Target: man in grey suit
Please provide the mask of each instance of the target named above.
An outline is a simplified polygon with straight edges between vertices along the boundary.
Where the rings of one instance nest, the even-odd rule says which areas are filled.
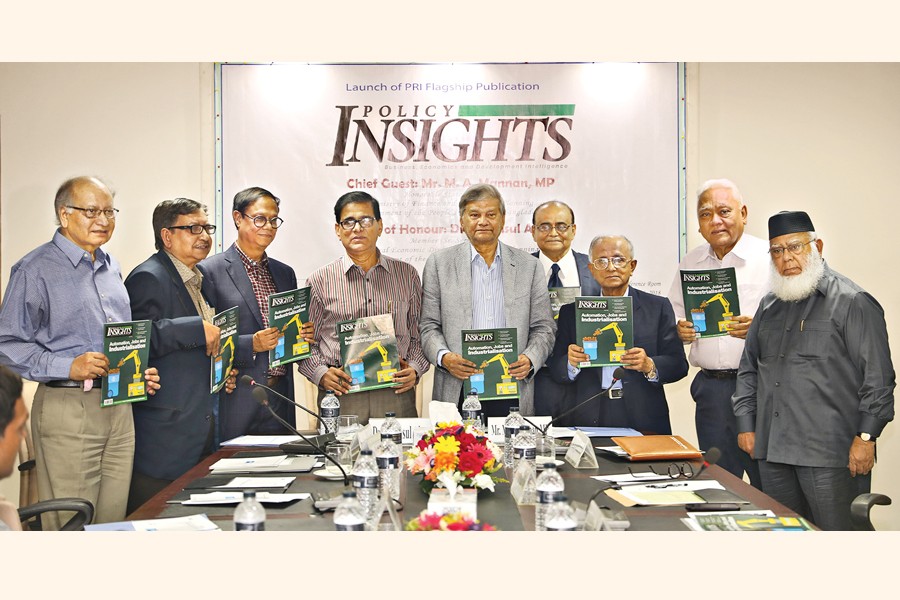
[[[532,236],[540,250],[532,255],[537,256],[543,268],[548,288],[580,288],[579,296],[601,296],[600,287],[590,271],[588,256],[570,249],[576,233],[574,211],[564,202],[553,200],[541,204],[534,210],[532,220]],[[549,367],[543,365],[538,371],[535,377],[534,408],[535,414],[557,416],[567,406],[572,404],[566,400],[572,386],[564,386],[554,381],[551,376]]]
[[[519,405],[522,414],[533,415],[533,375],[544,364],[554,344],[555,331],[543,269],[537,259],[527,253],[498,242],[505,223],[505,206],[498,190],[489,184],[477,184],[466,190],[459,201],[460,225],[469,241],[433,253],[427,260],[423,274],[423,303],[420,327],[423,348],[429,361],[437,366],[432,400],[459,403],[464,381],[476,371],[477,365],[461,357],[463,329],[516,327],[519,358],[508,366],[510,374],[521,382]],[[483,403],[484,416],[505,416],[515,401],[496,400]]]

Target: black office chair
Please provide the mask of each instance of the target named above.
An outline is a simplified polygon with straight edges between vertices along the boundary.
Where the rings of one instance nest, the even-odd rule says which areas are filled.
[[[876,531],[870,519],[870,511],[875,504],[882,505],[891,505],[892,501],[890,497],[882,494],[872,493],[864,493],[856,497],[851,504],[851,523],[855,531]]]
[[[18,514],[24,530],[42,531],[41,515],[48,512],[65,511],[74,511],[75,513],[60,529],[60,531],[83,531],[84,526],[92,522],[94,515],[94,506],[90,501],[78,498],[61,498],[36,502],[31,505],[18,509]]]

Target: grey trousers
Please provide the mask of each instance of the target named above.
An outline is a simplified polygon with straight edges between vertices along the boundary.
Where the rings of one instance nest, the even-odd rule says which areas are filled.
[[[124,519],[134,457],[134,429],[131,404],[124,404],[101,408],[101,389],[95,389],[85,392],[78,388],[50,388],[41,383],[35,394],[32,410],[32,435],[34,443],[39,496],[41,500],[66,497],[79,497],[93,502],[95,509],[94,523],[120,521]],[[57,530],[71,515],[48,513],[42,517],[42,527],[47,530]]]

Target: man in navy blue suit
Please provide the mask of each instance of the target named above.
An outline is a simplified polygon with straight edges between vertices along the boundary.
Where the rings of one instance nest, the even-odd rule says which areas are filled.
[[[543,203],[534,210],[532,220],[532,236],[539,249],[534,255],[538,258],[544,270],[548,288],[569,287],[579,287],[581,296],[599,296],[601,292],[600,287],[590,271],[588,256],[570,249],[577,230],[573,210],[565,203],[556,200]],[[535,389],[534,410],[536,415],[557,415],[562,411],[562,407],[570,405],[568,395],[571,386],[561,385],[553,380],[546,365],[538,370],[535,379]]]
[[[601,288],[603,296],[631,296],[633,305],[634,346],[626,351],[621,361],[626,373],[620,382],[616,382],[610,394],[588,403],[565,419],[566,423],[577,425],[630,427],[646,433],[671,434],[671,425],[663,384],[680,380],[687,375],[688,365],[681,341],[677,333],[672,306],[667,298],[643,292],[628,285],[637,264],[631,242],[622,236],[597,236],[590,245],[591,271]],[[576,344],[574,303],[562,306],[559,314],[557,335],[553,354],[550,360],[551,374],[556,381],[574,387],[575,392],[569,409],[612,385],[612,367],[580,369],[576,365],[589,359],[582,346]]]
[[[226,251],[203,260],[198,266],[203,276],[203,292],[218,312],[235,306],[239,307],[238,336],[234,366],[242,373],[290,398],[294,397],[293,364],[269,368],[269,351],[275,348],[279,339],[279,330],[268,325],[268,295],[297,289],[297,279],[291,267],[268,256],[265,249],[273,242],[283,221],[279,216],[280,199],[261,187],[251,187],[237,193],[234,198],[232,215],[237,231],[237,240]],[[220,439],[224,441],[247,434],[285,434],[290,432],[251,397],[251,387],[241,385],[235,394],[228,397],[220,393],[219,416]],[[273,398],[271,405],[275,412],[293,426],[295,422],[295,408],[286,402]],[[306,323],[301,331],[312,342],[312,323]]]
[[[166,383],[151,399],[134,405],[135,453],[127,512],[131,513],[214,450],[215,429],[214,408],[216,397],[210,393],[210,358],[219,352],[220,329],[211,323],[215,312],[201,292],[202,276],[196,266],[209,252],[216,226],[209,224],[205,206],[193,200],[178,198],[161,202],[154,210],[152,219],[157,252],[133,270],[124,282],[129,295],[133,320],[152,320],[150,359]],[[225,386],[227,391],[234,389],[234,369]]]

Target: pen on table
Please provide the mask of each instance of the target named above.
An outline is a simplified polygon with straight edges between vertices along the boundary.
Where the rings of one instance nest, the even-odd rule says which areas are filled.
[[[670,483],[666,484],[648,484],[647,487],[657,489],[675,487],[680,487],[687,486],[687,483]]]

